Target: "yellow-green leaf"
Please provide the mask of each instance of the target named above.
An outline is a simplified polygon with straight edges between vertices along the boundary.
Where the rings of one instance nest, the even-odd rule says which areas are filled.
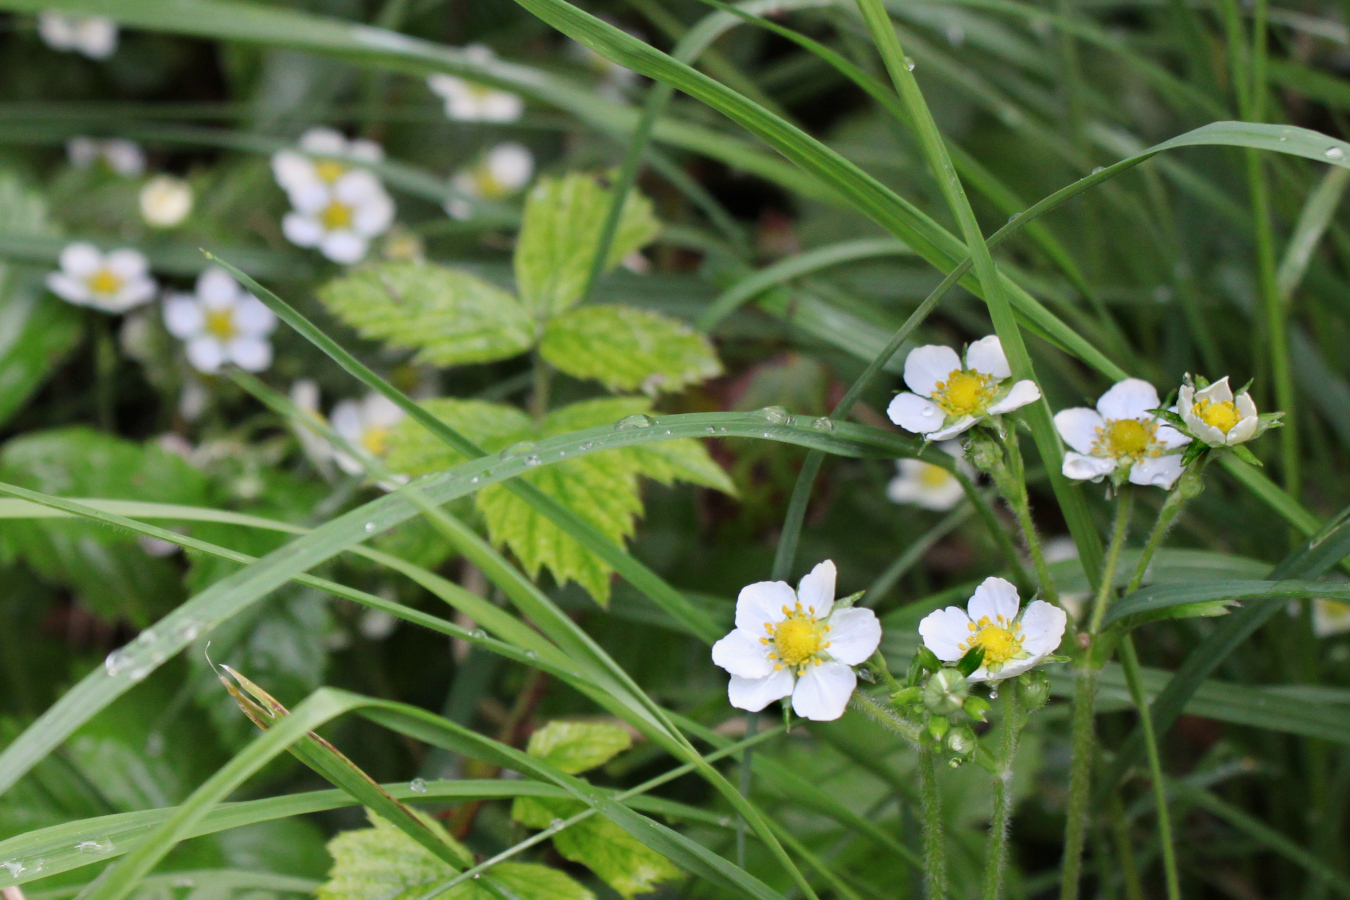
[[[578,378],[596,380],[615,391],[641,390],[650,395],[681,390],[686,386],[721,374],[722,369],[711,342],[686,324],[658,313],[624,306],[585,306],[565,312],[548,322],[540,349],[545,359],[561,371]]]
[[[578,774],[600,766],[631,746],[632,737],[629,731],[619,725],[600,722],[553,721],[531,735],[527,748],[529,754],[540,758],[567,774]]]

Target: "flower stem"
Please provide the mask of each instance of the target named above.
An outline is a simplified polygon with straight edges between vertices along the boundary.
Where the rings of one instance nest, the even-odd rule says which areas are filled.
[[[932,749],[925,747],[920,750],[919,761],[921,802],[924,816],[924,862],[926,895],[929,900],[945,900],[947,889],[945,846],[941,814],[941,803],[936,781],[935,754]]]
[[[1094,636],[1099,632],[1104,614],[1113,594],[1115,573],[1128,530],[1129,518],[1133,502],[1133,494],[1132,485],[1126,483],[1119,488],[1115,518],[1107,554],[1103,576],[1094,602],[1087,634]]]
[[[1044,599],[1059,606],[1058,592],[1046,563],[1030,512],[1030,503],[1025,480],[1025,468],[1018,441],[1015,424],[1011,420],[998,426],[999,433],[1007,452],[1009,471],[1002,477],[995,476],[1000,489],[1016,516],[1035,570]]]
[[[1012,790],[1014,763],[1022,722],[1019,700],[1020,689],[1016,679],[1009,679],[1001,685],[1003,728],[993,780],[993,815],[988,836],[983,900],[998,900],[1002,889],[1007,863],[1010,829],[1013,807]]]
[[[1203,488],[1201,478],[1204,462],[1191,465],[1183,472],[1173,490],[1169,492],[1125,590],[1126,595],[1132,593],[1140,587],[1153,557],[1166,534],[1187,502],[1197,496]]]
[[[1097,674],[1096,670],[1083,666],[1076,670],[1072,726],[1072,756],[1064,849],[1061,871],[1060,900],[1077,900],[1087,820],[1087,808],[1090,797],[1092,763],[1094,752],[1093,713]]]
[[[1121,641],[1121,660],[1128,688],[1139,714],[1155,797],[1159,836],[1162,853],[1168,900],[1180,900],[1181,895],[1166,792],[1159,753],[1148,701],[1142,686],[1138,658],[1131,636],[1126,634]]]
[[[529,399],[529,413],[536,424],[542,422],[548,411],[551,382],[552,369],[539,353],[534,352],[532,362],[532,389]]]

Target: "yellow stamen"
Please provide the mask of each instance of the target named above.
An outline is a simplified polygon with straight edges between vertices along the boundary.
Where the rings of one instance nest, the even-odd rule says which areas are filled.
[[[1109,457],[1140,457],[1147,451],[1154,441],[1157,427],[1156,423],[1132,419],[1108,420],[1104,429],[1098,429],[1098,445]]]
[[[819,623],[808,614],[804,615],[794,614],[776,626],[773,641],[777,656],[786,664],[794,667],[806,664],[823,648],[824,643],[822,630]]]
[[[361,439],[361,443],[364,449],[374,456],[381,456],[387,448],[390,429],[381,427],[372,427],[365,430]]]
[[[237,330],[232,319],[232,311],[227,309],[207,311],[205,319],[205,330],[223,341],[231,340],[236,334]]]
[[[330,230],[344,229],[351,225],[353,217],[351,208],[334,200],[324,210],[321,215],[322,221],[326,228]]]
[[[937,383],[932,399],[948,414],[953,416],[978,415],[985,411],[995,392],[994,380],[992,376],[973,371],[956,369],[949,373],[946,381]]]
[[[1009,621],[1000,616],[995,623],[987,617],[983,617],[976,622],[969,623],[968,628],[974,633],[969,641],[958,645],[959,649],[966,651],[978,645],[984,649],[983,665],[992,672],[998,672],[1009,660],[1023,658],[1027,655],[1022,650],[1023,637],[1019,623]]]
[[[930,489],[938,489],[947,485],[954,478],[948,471],[942,467],[925,463],[918,476],[919,483],[924,487]]]
[[[316,162],[315,166],[316,174],[324,181],[330,184],[334,183],[347,171],[347,167],[341,163],[333,160],[321,160]]]
[[[509,193],[507,186],[497,179],[489,167],[485,164],[481,164],[472,173],[473,181],[479,192],[480,196],[487,199],[501,199]]]
[[[1193,410],[1194,414],[1207,424],[1217,429],[1225,435],[1237,424],[1241,417],[1237,411],[1234,402],[1230,401],[1213,402],[1205,399],[1195,401]]]
[[[87,279],[87,285],[93,293],[101,295],[112,295],[117,293],[123,285],[123,280],[108,269],[102,269]]]

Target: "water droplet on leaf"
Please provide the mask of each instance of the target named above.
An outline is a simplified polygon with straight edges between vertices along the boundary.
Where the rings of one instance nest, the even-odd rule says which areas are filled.
[[[1328,159],[1337,160],[1345,159],[1345,152],[1339,147],[1334,146],[1327,149],[1324,154]]]
[[[621,418],[614,426],[616,430],[625,430],[651,427],[654,423],[653,419],[645,414],[638,413]]]
[[[414,793],[423,794],[427,793],[427,784],[425,780],[419,777],[412,780],[409,785],[409,789]]]

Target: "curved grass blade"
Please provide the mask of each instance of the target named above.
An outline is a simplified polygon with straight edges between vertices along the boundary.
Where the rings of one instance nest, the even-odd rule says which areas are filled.
[[[1257,601],[1286,602],[1290,600],[1322,598],[1340,601],[1350,600],[1350,584],[1338,582],[1288,581],[1235,581],[1195,584],[1191,583],[1157,585],[1141,589],[1112,605],[1105,616],[1104,626],[1130,620],[1156,612],[1201,604],[1245,605]]]

